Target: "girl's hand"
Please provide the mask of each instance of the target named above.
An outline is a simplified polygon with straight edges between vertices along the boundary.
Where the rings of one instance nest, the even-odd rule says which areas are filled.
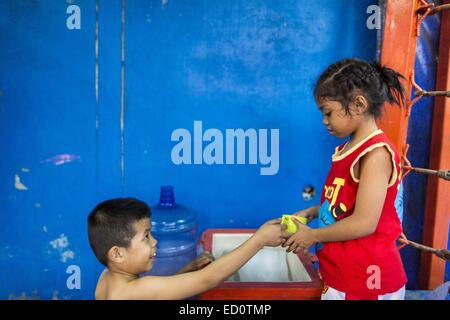
[[[298,211],[293,214],[294,216],[298,216],[307,218],[307,223],[309,224],[313,219],[317,218],[319,207],[320,206],[312,206],[314,207],[309,207],[309,208]]]
[[[302,249],[306,255],[309,249],[309,248],[317,242],[314,236],[314,229],[311,228],[293,219],[293,221],[297,224],[298,230],[296,233],[292,234],[285,233],[285,237],[290,237],[284,242],[283,247],[288,247],[287,252],[291,252],[298,253]]]

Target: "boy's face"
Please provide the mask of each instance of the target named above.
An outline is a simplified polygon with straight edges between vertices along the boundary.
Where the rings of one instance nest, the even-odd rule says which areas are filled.
[[[134,274],[138,274],[150,271],[155,261],[156,247],[157,242],[151,235],[151,226],[149,218],[145,218],[134,223],[134,228],[136,232],[135,236],[131,239],[130,246],[126,250],[126,258],[123,267],[127,272]]]

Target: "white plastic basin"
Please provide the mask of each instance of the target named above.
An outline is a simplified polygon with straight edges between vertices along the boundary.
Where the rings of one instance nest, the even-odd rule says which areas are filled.
[[[310,282],[312,281],[299,257],[295,254],[286,252],[286,248],[278,247],[265,247],[261,250],[239,270],[228,279],[229,282]],[[212,241],[212,255],[217,259],[236,248],[253,235],[244,233],[234,234],[218,233],[220,234],[213,234]]]

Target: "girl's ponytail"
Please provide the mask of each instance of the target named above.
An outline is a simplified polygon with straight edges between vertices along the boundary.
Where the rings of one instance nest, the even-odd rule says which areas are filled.
[[[405,93],[404,88],[400,80],[405,79],[403,75],[388,67],[380,65],[378,62],[369,62],[354,58],[339,61],[327,67],[317,81],[314,91],[315,100],[318,102],[324,99],[328,99],[341,102],[346,112],[350,112],[350,103],[356,95],[362,94],[367,100],[369,104],[368,113],[376,118],[382,116],[383,106],[385,102],[402,106],[405,101]]]
[[[380,79],[381,83],[386,85],[386,90],[384,90],[386,95],[383,100],[390,102],[392,104],[396,104],[400,106],[405,102],[405,91],[403,86],[400,81],[400,78],[405,79],[403,75],[388,67],[382,65],[377,62],[370,63],[378,74]]]

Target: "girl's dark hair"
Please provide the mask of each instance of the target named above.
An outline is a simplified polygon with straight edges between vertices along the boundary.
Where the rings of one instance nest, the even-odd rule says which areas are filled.
[[[315,86],[314,93],[315,100],[318,102],[322,100],[333,100],[341,102],[346,112],[349,113],[349,104],[358,95],[364,96],[368,102],[368,113],[377,118],[381,116],[383,106],[386,101],[401,106],[405,99],[404,88],[400,81],[400,78],[406,79],[404,76],[392,69],[382,65],[377,62],[369,62],[354,58],[342,60],[327,67],[327,69],[322,73]]]
[[[95,207],[88,216],[88,236],[90,245],[98,260],[106,267],[108,263],[108,251],[114,246],[116,246],[128,248],[132,239],[135,235],[136,231],[133,227],[134,223],[145,218],[150,218],[151,213],[150,208],[145,202],[132,198],[117,198],[102,202]]]

